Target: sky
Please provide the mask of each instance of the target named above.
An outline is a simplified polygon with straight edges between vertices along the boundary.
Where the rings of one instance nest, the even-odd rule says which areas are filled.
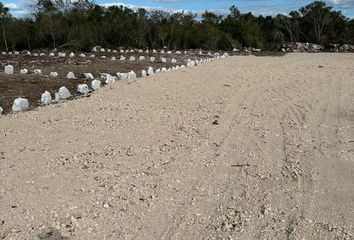
[[[196,13],[201,13],[207,10],[223,15],[228,14],[228,10],[230,6],[234,5],[239,8],[243,12],[251,12],[256,15],[275,15],[279,13],[286,14],[293,10],[297,10],[302,6],[306,5],[312,2],[311,0],[96,0],[95,2],[103,6],[118,5],[123,5],[135,9],[141,7],[148,9],[161,9],[175,11],[185,10],[192,11]],[[1,2],[6,6],[9,7],[12,14],[19,17],[24,16],[29,12],[27,7],[31,0],[5,0]],[[328,4],[332,6],[337,10],[341,10],[343,14],[350,18],[354,18],[354,0],[325,0]]]

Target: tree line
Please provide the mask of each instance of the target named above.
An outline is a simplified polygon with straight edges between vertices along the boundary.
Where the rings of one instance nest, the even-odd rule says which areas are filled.
[[[137,48],[200,49],[229,50],[233,48],[251,47],[267,49],[271,49],[277,45],[292,42],[307,42],[320,44],[333,43],[354,43],[354,22],[322,1],[316,1],[286,15],[280,14],[273,16],[256,16],[251,13],[241,13],[236,6],[232,6],[227,16],[218,15],[207,10],[200,16],[191,12],[172,12],[168,11],[139,9],[135,10],[120,6],[103,7],[88,0],[71,1],[67,0],[38,0],[31,8],[31,14],[25,18],[17,18],[11,15],[8,10],[0,1],[0,27],[1,31],[0,50],[31,50],[39,48],[66,48],[82,50],[89,50],[92,46],[99,45],[112,48],[118,47]]]

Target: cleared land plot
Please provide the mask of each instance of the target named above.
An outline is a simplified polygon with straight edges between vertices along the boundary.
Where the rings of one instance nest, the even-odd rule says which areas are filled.
[[[0,118],[0,239],[139,239],[352,239],[354,231],[354,54],[290,54],[282,58],[266,57],[232,57],[190,69],[163,74],[133,81],[122,81],[91,96],[30,111]]]

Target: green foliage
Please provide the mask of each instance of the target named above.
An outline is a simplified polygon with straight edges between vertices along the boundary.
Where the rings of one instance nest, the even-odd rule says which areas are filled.
[[[114,6],[105,8],[87,0],[72,1],[68,0],[36,0],[31,17],[16,19],[9,14],[9,10],[0,3],[0,26],[2,34],[0,41],[0,49],[13,50],[44,48],[70,48],[84,50],[88,50],[95,45],[101,45],[107,47],[155,48],[182,49],[196,48],[229,50],[235,47],[252,47],[271,48],[276,45],[288,42],[337,43],[354,43],[354,20],[349,20],[339,11],[334,11],[331,7],[320,1],[316,1],[286,15],[268,16],[255,16],[251,13],[241,13],[234,5],[230,9],[230,13],[226,16],[220,16],[212,12],[207,11],[202,14],[201,18],[190,12],[172,12],[157,10],[148,11],[144,9],[133,10],[122,6]]]

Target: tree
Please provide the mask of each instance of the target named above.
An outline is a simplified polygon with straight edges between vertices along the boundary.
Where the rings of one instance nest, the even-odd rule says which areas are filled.
[[[9,22],[11,19],[11,15],[9,13],[9,8],[5,7],[0,1],[0,26],[2,30],[2,35],[6,51],[8,51],[8,47],[6,33],[6,26]]]

